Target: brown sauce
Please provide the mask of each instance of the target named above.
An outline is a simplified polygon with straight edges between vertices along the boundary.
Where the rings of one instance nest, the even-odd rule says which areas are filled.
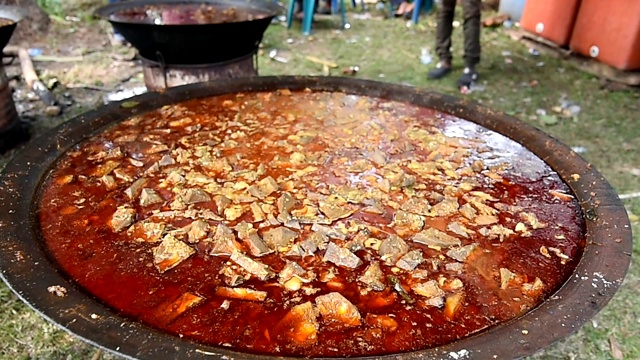
[[[586,233],[577,202],[559,176],[537,157],[509,139],[464,120],[406,104],[340,93],[282,92],[227,95],[173,105],[127,120],[78,145],[61,159],[43,187],[39,218],[46,245],[59,264],[78,284],[122,314],[158,329],[199,342],[257,354],[337,357],[375,355],[412,351],[449,343],[514,318],[537,306],[567,280],[580,258]],[[252,250],[242,233],[254,233],[267,249]],[[151,222],[164,226],[155,235],[140,225]],[[303,270],[293,277],[283,269],[293,263]],[[377,265],[381,273],[363,279],[366,270]],[[262,219],[251,210],[253,203],[263,207]],[[275,190],[267,184],[266,177],[275,180]],[[119,211],[133,218],[115,219]],[[285,192],[294,200],[285,207]],[[137,189],[133,185],[140,179],[147,181]],[[278,228],[277,237],[267,233]],[[251,223],[255,232],[245,230]]]
[[[14,21],[10,19],[4,18],[0,18],[0,27],[7,26],[15,24],[15,21]]]

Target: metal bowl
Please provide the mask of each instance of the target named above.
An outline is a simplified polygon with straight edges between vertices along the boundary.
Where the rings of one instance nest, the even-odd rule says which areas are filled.
[[[43,317],[90,343],[128,358],[145,359],[169,358],[176,359],[272,359],[276,357],[254,355],[201,344],[163,333],[121,316],[87,293],[64,274],[49,256],[40,235],[37,213],[40,188],[49,171],[68,149],[113,123],[163,106],[191,99],[221,94],[256,91],[271,91],[283,88],[294,90],[307,89],[350,93],[404,102],[434,109],[473,122],[504,135],[521,144],[551,166],[568,185],[579,202],[585,218],[587,239],[583,255],[573,274],[560,289],[539,306],[520,317],[461,340],[442,346],[419,351],[378,357],[384,359],[497,359],[516,358],[533,353],[575,332],[609,302],[622,282],[630,262],[632,243],[630,224],[625,210],[615,192],[599,172],[569,148],[542,132],[514,118],[467,101],[413,87],[342,78],[278,77],[261,77],[195,84],[170,89],[164,94],[149,93],[130,99],[138,103],[135,107],[112,104],[74,118],[28,146],[7,165],[0,177],[0,208],[5,209],[0,215],[0,276],[17,295]],[[68,289],[66,296],[58,297],[46,290],[55,284]]]

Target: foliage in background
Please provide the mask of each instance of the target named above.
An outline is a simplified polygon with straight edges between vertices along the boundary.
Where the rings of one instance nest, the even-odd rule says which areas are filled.
[[[84,20],[90,20],[94,9],[107,3],[107,0],[36,0],[36,3],[46,12],[51,16],[58,19],[63,19],[68,16],[77,17]]]

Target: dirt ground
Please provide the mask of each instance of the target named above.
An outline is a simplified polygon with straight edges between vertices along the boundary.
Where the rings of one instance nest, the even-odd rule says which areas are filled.
[[[56,106],[50,108],[26,86],[18,59],[6,57],[2,60],[14,94],[14,101],[21,119],[21,125],[31,140],[69,118],[105,103],[108,95],[125,89],[140,88],[143,84],[140,62],[135,59],[135,50],[129,46],[114,43],[111,26],[103,22],[93,21],[87,26],[75,21],[72,16],[66,20],[60,19],[51,22],[46,33],[31,32],[24,36],[19,36],[12,40],[8,46],[22,47],[41,54],[32,58],[34,67],[43,83],[50,89],[56,101]],[[0,160],[12,154],[14,150],[9,150]]]

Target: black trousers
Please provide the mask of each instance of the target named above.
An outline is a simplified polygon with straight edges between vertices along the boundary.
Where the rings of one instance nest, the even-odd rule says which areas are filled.
[[[461,0],[463,7],[463,15],[464,19],[463,23],[464,35],[464,56],[465,66],[473,67],[480,61],[481,45],[480,47],[481,5],[481,0]],[[436,52],[441,61],[451,63],[452,55],[450,50],[451,46],[451,36],[453,29],[453,23],[456,4],[456,0],[442,0],[442,4],[438,7],[437,19],[436,42]]]

